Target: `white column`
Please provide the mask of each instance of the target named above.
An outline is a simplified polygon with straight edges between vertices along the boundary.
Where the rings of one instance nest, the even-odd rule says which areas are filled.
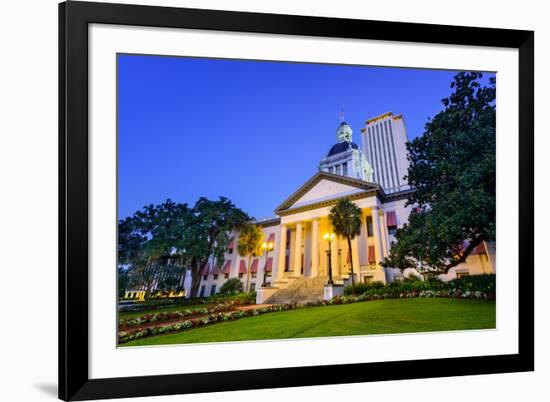
[[[374,230],[375,244],[376,262],[378,266],[382,259],[383,255],[382,234],[379,213],[379,207],[375,205],[372,209],[373,227]]]
[[[315,217],[312,222],[311,251],[311,269],[310,276],[314,277],[318,275],[319,269],[319,220]]]
[[[351,242],[352,244],[352,253],[353,269],[355,276],[357,280],[360,278],[360,271],[359,250],[359,240],[357,235]]]
[[[296,225],[296,234],[294,247],[294,257],[293,276],[301,276],[301,270],[302,252],[301,248],[302,242],[302,223],[298,222]]]
[[[278,280],[282,279],[285,267],[286,247],[286,243],[287,229],[286,225],[280,225],[279,248],[278,262],[277,275]]]
[[[333,241],[331,243],[331,256],[332,272],[333,276],[342,276],[341,267],[339,264],[340,260],[338,254],[339,238],[335,237]]]

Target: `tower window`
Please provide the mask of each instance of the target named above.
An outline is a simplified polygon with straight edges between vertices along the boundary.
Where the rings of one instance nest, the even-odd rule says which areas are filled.
[[[342,169],[342,175],[347,176],[348,172],[348,164],[346,161],[344,164],[343,162]]]
[[[341,174],[340,165],[336,165],[335,168],[335,174],[339,175]]]
[[[333,172],[334,174],[334,169],[332,166],[328,168],[328,172],[332,174]]]

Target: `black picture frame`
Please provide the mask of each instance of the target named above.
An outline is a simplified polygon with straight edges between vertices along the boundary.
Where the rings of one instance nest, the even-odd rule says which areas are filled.
[[[515,30],[313,17],[131,5],[71,1],[59,4],[59,398],[66,400],[83,400],[284,387],[436,377],[528,371],[534,370],[534,49],[534,32]],[[88,277],[88,26],[92,23],[158,27],[187,28],[206,30],[312,36],[513,48],[519,50],[519,234],[519,342],[517,354],[386,362],[202,373],[96,379],[89,379],[88,321]]]

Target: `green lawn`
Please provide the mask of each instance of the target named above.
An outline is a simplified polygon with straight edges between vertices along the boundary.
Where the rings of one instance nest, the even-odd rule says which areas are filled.
[[[437,298],[413,298],[411,299],[393,299],[363,302],[351,304],[309,308],[273,313],[226,322],[173,334],[163,335],[131,341],[120,346],[133,346],[213,342],[334,336],[440,331],[445,330],[486,329],[495,328],[496,318],[494,301],[476,300],[464,300]]]

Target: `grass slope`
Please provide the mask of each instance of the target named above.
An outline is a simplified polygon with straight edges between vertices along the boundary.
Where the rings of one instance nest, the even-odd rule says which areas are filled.
[[[120,346],[133,346],[254,340],[316,337],[331,336],[425,332],[433,331],[495,328],[496,317],[494,301],[427,298],[415,298],[413,299],[393,299],[363,302],[351,304],[309,308],[268,314],[220,323],[179,333],[163,335],[133,341]]]

